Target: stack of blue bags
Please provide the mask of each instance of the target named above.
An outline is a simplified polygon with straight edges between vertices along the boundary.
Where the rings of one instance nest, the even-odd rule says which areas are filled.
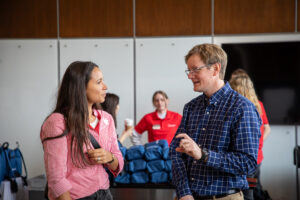
[[[117,183],[128,184],[159,183],[166,183],[170,181],[172,177],[171,170],[171,161],[168,155],[169,153],[169,148],[167,140],[157,140],[159,141],[152,142],[142,145],[133,146],[128,149],[124,147],[119,147],[122,153],[125,161],[124,171],[117,177],[113,180]]]

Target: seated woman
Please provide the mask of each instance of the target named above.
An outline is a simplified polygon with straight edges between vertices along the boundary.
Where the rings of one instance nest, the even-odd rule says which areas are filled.
[[[180,124],[182,116],[175,112],[170,111],[167,109],[168,105],[168,97],[166,93],[162,91],[157,91],[153,94],[152,101],[155,108],[155,111],[151,113],[145,115],[135,127],[134,131],[133,129],[132,141],[134,145],[141,145],[141,135],[144,131],[148,131],[148,142],[152,142],[158,140],[164,139],[168,141],[168,144],[170,144]]]
[[[115,94],[111,93],[107,93],[104,102],[100,104],[102,109],[112,115],[112,116],[114,120],[115,126],[117,129],[117,122],[116,118],[119,108],[120,108],[119,103],[119,96]],[[126,138],[132,135],[133,127],[134,126],[128,126],[125,122],[125,126],[123,131],[121,135],[118,139],[122,145]]]

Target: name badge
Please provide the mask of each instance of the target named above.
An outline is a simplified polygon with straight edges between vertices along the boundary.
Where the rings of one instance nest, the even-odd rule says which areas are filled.
[[[159,130],[160,129],[160,125],[158,124],[156,124],[152,126],[152,129],[155,130]]]
[[[177,125],[175,124],[168,124],[168,127],[175,127]]]

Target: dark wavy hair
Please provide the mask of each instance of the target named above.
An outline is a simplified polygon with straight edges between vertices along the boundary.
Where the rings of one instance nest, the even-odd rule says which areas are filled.
[[[105,99],[106,100],[102,103],[101,104],[101,108],[105,111],[112,115],[112,116],[114,120],[115,126],[117,129],[116,111],[115,113],[116,109],[116,108],[119,103],[119,96],[115,94],[111,93],[107,93]]]
[[[57,101],[55,109],[52,113],[60,113],[64,116],[66,131],[62,134],[58,136],[45,138],[43,141],[62,137],[69,133],[71,136],[71,158],[74,165],[78,167],[83,167],[91,163],[87,159],[83,150],[83,146],[87,147],[89,143],[88,127],[87,127],[89,115],[88,110],[88,103],[86,93],[87,84],[91,78],[91,74],[94,68],[99,66],[92,62],[85,62],[77,61],[70,64],[65,73],[62,80],[58,93]]]

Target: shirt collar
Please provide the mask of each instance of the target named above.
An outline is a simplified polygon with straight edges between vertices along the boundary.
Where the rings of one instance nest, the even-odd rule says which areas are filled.
[[[166,115],[164,119],[168,119],[170,116],[170,115],[167,109],[166,111]],[[155,111],[155,117],[160,120],[162,119],[160,117],[159,119],[158,113],[159,112]]]
[[[99,120],[100,122],[101,118],[101,115],[98,110],[94,109],[93,110],[94,117],[95,115]]]
[[[228,82],[226,81],[225,80],[225,85],[220,89],[216,92],[209,98],[204,94],[203,93],[204,97],[204,103],[206,103],[206,105],[211,105],[211,104],[216,106],[223,97],[227,95],[226,94],[231,90],[231,88]]]
[[[94,128],[90,125],[89,124],[89,128],[97,132],[99,132],[96,130],[100,130],[99,129],[101,118],[101,116],[98,110],[94,109],[93,108],[93,112],[94,116],[96,116],[98,120],[98,122],[95,128]]]

